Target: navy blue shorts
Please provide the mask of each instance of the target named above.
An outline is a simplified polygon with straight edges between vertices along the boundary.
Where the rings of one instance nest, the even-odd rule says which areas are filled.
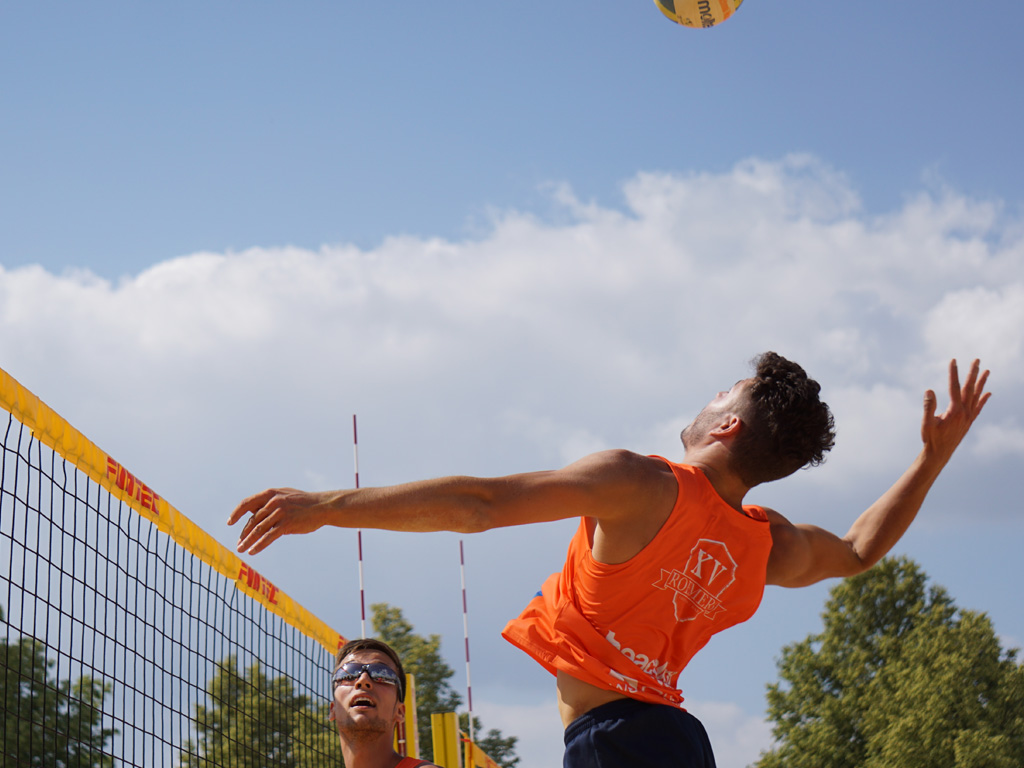
[[[566,749],[563,761],[564,768],[715,768],[715,761],[707,734],[699,720],[687,712],[674,706],[648,703],[630,699],[619,699],[597,707],[573,721],[566,730],[564,738]]]

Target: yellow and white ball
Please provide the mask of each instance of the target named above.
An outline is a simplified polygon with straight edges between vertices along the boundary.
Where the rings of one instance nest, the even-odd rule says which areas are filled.
[[[678,23],[689,27],[702,28],[714,26],[729,18],[739,7],[743,0],[653,0],[665,16]]]

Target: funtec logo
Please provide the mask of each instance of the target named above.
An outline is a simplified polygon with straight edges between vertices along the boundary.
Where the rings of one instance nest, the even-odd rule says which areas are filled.
[[[139,480],[111,457],[107,455],[107,476],[114,481],[117,487],[129,497],[133,499],[142,507],[156,514],[161,514],[157,507],[160,497],[150,488]]]
[[[692,621],[702,615],[713,620],[724,608],[721,601],[721,596],[735,580],[736,564],[724,542],[700,539],[692,549],[683,571],[661,569],[661,579],[653,585],[661,590],[670,589],[674,592],[673,600],[676,621]]]
[[[242,563],[240,569],[237,581],[245,583],[249,589],[263,595],[270,604],[277,604],[277,596],[278,588],[245,563]]]

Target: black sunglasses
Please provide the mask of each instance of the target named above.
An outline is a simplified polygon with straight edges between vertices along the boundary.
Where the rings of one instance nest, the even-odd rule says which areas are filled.
[[[358,680],[365,671],[373,682],[397,686],[401,696],[402,682],[397,672],[390,667],[383,663],[377,662],[365,664],[357,662],[347,662],[339,667],[334,673],[333,680],[335,686],[341,683],[350,683]]]

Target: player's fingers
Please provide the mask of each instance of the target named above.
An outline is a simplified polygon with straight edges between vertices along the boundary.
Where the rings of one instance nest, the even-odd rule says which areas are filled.
[[[984,400],[987,400],[989,393],[985,393],[985,389],[990,371],[986,369],[980,376],[974,389],[973,395],[974,401],[972,404],[975,414],[979,412]]]
[[[264,548],[279,535],[275,531],[276,522],[279,517],[277,513],[273,512],[263,515],[261,511],[248,520],[240,535],[237,547],[238,552],[246,552],[250,554],[255,554]]]
[[[239,534],[239,540],[250,537],[253,532],[260,522],[261,518],[261,514],[263,507],[257,510],[254,510],[252,515],[248,518]]]
[[[991,396],[991,392],[986,392],[979,401],[974,413],[975,419],[980,414],[983,408]]]
[[[227,521],[227,525],[233,525],[245,515],[250,512],[255,512],[262,508],[266,503],[276,492],[274,489],[267,489],[243,500],[231,513]]]
[[[965,403],[969,404],[972,402],[976,388],[977,381],[980,369],[980,360],[974,359],[970,366],[967,378],[962,389],[962,398]]]
[[[929,389],[924,394],[923,404],[924,408],[924,416],[929,417],[933,417],[936,411],[937,405],[937,398],[935,392]]]
[[[959,379],[957,362],[954,358],[949,365],[949,390],[951,406],[956,407],[962,403],[962,393]]]
[[[937,406],[937,400],[935,392],[929,389],[924,393],[923,404],[922,435],[922,439],[927,443],[932,423],[933,423]]]
[[[275,529],[271,529],[253,543],[245,550],[239,550],[251,555],[258,554],[280,536],[279,532]]]

